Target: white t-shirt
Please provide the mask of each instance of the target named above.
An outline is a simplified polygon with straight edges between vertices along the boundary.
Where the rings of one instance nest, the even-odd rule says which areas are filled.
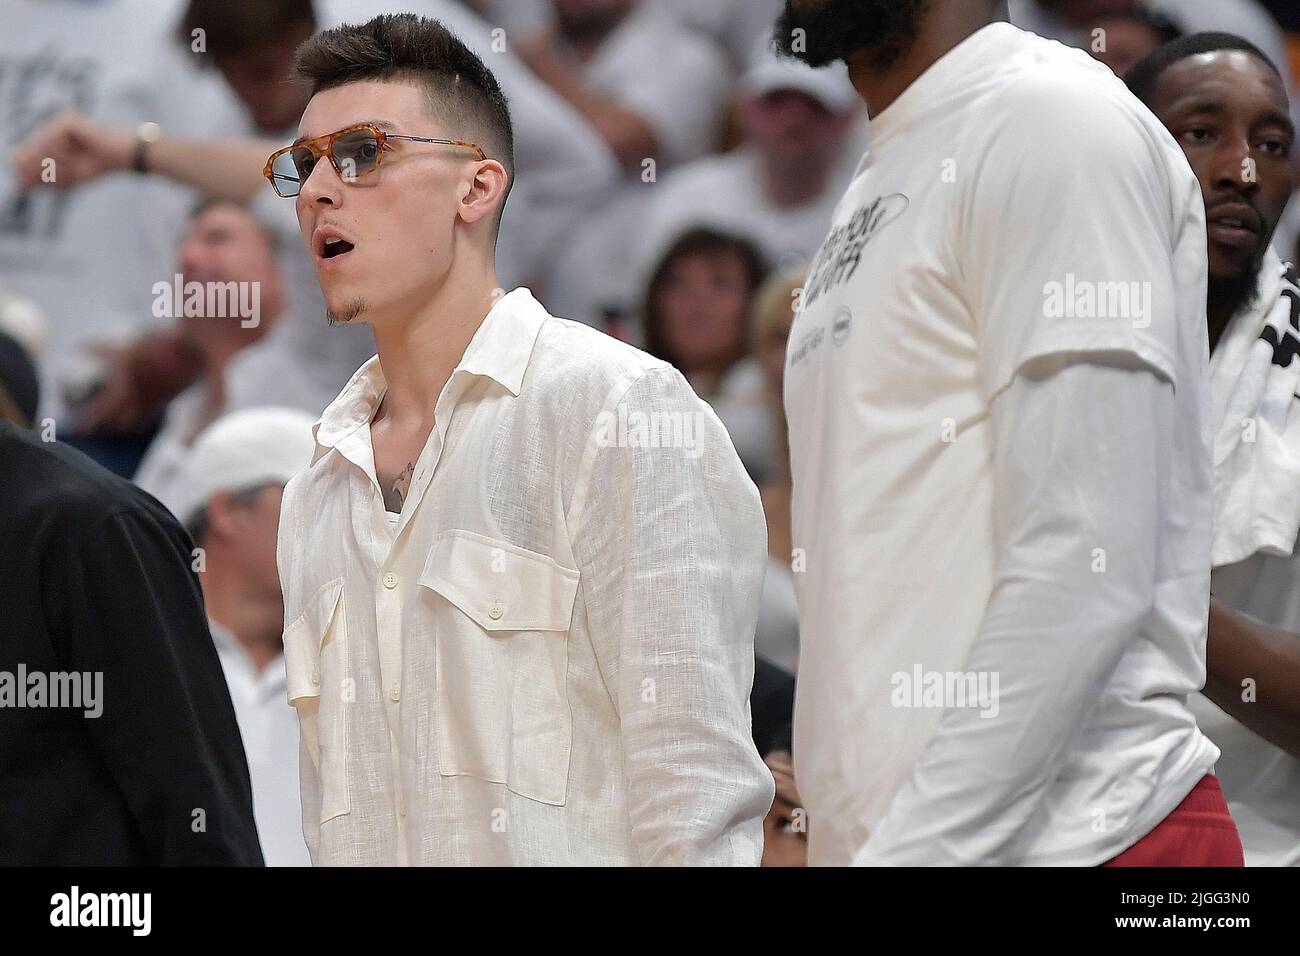
[[[979,31],[943,57],[870,122],[873,140],[810,272],[790,337],[785,384],[794,486],[792,509],[800,616],[801,657],[794,740],[797,780],[809,814],[810,862],[1099,864],[1128,848],[1161,821],[1212,767],[1218,752],[1198,730],[1184,700],[1203,685],[1212,494],[1206,383],[1204,211],[1199,186],[1172,137],[1107,69],[1081,53],[998,22]],[[1118,486],[1108,469],[1080,467],[1070,419],[1035,420],[1031,398],[1058,379],[1068,385],[1103,462],[1158,448],[1162,454]],[[1105,398],[1126,383],[1167,390],[1164,419],[1152,420]],[[1028,387],[1026,362],[1072,360],[1074,366]],[[1103,489],[1110,501],[1059,491],[1056,484]]]

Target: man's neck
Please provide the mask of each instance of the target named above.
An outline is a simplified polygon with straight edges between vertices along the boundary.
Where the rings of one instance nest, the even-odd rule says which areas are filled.
[[[924,12],[915,42],[885,69],[876,68],[875,61],[879,51],[867,47],[858,51],[848,59],[849,76],[855,88],[867,107],[869,115],[874,117],[891,105],[904,91],[932,65],[974,33],[996,20],[991,5],[938,0]]]
[[[377,323],[374,328],[378,357],[387,387],[381,406],[381,416],[402,423],[417,423],[431,418],[439,396],[483,320],[491,309],[498,294],[498,281],[491,261],[451,270],[435,295],[404,321]]]
[[[1214,350],[1232,319],[1239,311],[1251,301],[1255,291],[1258,272],[1254,272],[1248,277],[1235,280],[1212,280],[1209,286],[1207,298],[1207,321],[1210,352]]]

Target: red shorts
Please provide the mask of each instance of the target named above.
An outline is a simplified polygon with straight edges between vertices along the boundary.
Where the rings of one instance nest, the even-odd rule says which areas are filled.
[[[1210,774],[1202,778],[1184,800],[1154,829],[1131,847],[1102,866],[1195,867],[1244,867],[1243,850],[1239,835],[1216,776]]]

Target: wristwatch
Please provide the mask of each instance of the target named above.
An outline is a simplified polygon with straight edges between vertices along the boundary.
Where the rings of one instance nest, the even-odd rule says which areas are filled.
[[[148,173],[147,156],[149,147],[161,138],[161,127],[155,122],[144,122],[136,129],[136,142],[132,160],[132,168],[139,173]]]

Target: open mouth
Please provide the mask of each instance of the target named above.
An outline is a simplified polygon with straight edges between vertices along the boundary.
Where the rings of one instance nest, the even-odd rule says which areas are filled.
[[[339,237],[330,237],[325,240],[321,254],[322,259],[333,259],[351,252],[354,248],[353,244]]]

